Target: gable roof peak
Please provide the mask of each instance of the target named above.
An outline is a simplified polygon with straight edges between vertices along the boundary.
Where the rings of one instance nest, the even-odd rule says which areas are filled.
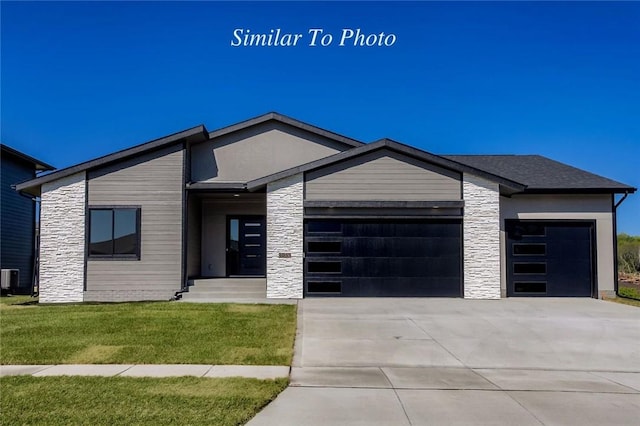
[[[266,113],[213,131],[209,133],[209,139],[219,137],[257,125],[270,121],[275,121],[321,136],[325,138],[330,139],[351,147],[358,147],[364,145],[361,141],[330,131],[285,115],[275,111],[271,111]]]
[[[388,147],[394,149],[404,149],[408,148],[412,149],[416,149],[416,148],[398,141],[387,137],[384,137],[368,144],[369,146],[376,147]],[[427,153],[425,150],[421,152]],[[431,154],[434,155],[436,154]]]

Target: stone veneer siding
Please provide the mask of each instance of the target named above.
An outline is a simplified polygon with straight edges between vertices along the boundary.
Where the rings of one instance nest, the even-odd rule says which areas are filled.
[[[500,288],[501,271],[500,264],[501,249],[500,244],[500,216],[499,189],[498,185],[476,176],[465,174],[463,178],[463,195],[465,204],[463,221],[464,285],[464,298],[475,299],[499,299],[501,295]]]
[[[85,173],[82,172],[47,183],[42,185],[40,225],[39,301],[42,303],[82,302],[85,273],[85,218],[86,182]]]
[[[304,209],[303,205],[304,191],[304,184],[303,173],[268,184],[267,189],[267,213],[266,217],[267,229],[267,298],[303,298],[303,277],[304,261],[303,238],[304,228],[303,223]],[[292,257],[280,257],[280,253],[288,253]]]

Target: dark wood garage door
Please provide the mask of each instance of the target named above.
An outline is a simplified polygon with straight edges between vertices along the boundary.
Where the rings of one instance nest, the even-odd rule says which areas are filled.
[[[425,296],[460,297],[462,288],[461,265],[461,220],[339,220],[308,220],[305,224],[305,296],[383,297],[414,297]]]
[[[594,222],[536,222],[509,220],[506,222],[507,240],[507,295],[511,297],[518,296],[544,296],[555,297],[578,296],[589,297],[595,295],[594,282],[593,238]]]

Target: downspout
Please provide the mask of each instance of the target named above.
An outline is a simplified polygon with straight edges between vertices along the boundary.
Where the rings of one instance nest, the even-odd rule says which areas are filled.
[[[615,196],[616,195],[612,194],[612,202],[613,210],[612,208],[613,222],[613,238],[614,260],[614,290],[617,297],[620,297],[618,293],[618,288],[619,284],[618,279],[618,249],[617,226],[617,209],[624,200],[628,197],[629,193],[625,192],[622,198],[615,204]]]

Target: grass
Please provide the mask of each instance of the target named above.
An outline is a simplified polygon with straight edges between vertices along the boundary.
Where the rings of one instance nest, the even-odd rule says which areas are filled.
[[[56,305],[20,304],[21,300],[17,298],[3,298],[0,307],[0,364],[101,364],[114,363],[151,364],[170,363],[274,365],[287,365],[291,363],[296,324],[295,305],[279,305],[198,304],[190,303],[160,302],[137,303]],[[22,302],[29,301],[27,296]]]
[[[639,274],[635,273],[620,273],[619,278],[619,283],[618,294],[620,297],[613,298],[609,300],[619,303],[633,306],[640,307],[640,288],[638,285],[638,278],[640,278]]]
[[[620,287],[618,293],[621,297],[632,299],[640,300],[640,291],[634,287]]]
[[[170,378],[86,377],[46,377],[15,376],[0,378],[2,393],[0,400],[1,425],[55,425],[78,424],[109,425],[149,425],[172,424],[207,425],[243,425],[287,386],[287,379],[264,380],[233,378],[198,378],[192,377]]]
[[[33,298],[29,296],[20,295],[18,296],[4,296],[0,297],[0,305],[15,305],[22,304],[37,303],[38,299],[37,298]]]
[[[619,297],[614,297],[616,298],[606,298],[605,300],[614,302],[622,304],[640,307],[640,300],[631,299]]]

